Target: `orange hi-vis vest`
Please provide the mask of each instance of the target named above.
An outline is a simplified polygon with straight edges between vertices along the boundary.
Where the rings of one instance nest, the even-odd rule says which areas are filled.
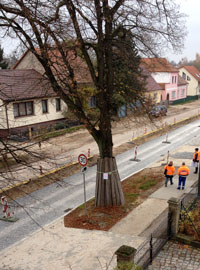
[[[164,168],[164,170],[167,170],[166,174],[169,175],[173,175],[175,171],[175,170],[174,166],[172,166],[166,165]]]
[[[185,176],[189,175],[189,168],[188,167],[184,165],[185,166],[181,166],[178,170],[178,175]]]
[[[193,156],[193,160],[199,161],[200,153],[199,152],[195,152]]]

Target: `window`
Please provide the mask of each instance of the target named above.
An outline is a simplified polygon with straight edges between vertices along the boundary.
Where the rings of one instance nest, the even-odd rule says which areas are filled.
[[[172,91],[171,97],[172,99],[176,98],[176,91]]]
[[[61,111],[61,99],[60,98],[56,98],[56,111]]]
[[[185,94],[185,89],[182,89],[181,92],[181,93],[182,98]]]
[[[187,81],[190,81],[191,80],[189,76],[187,76]]]
[[[186,75],[183,71],[182,74],[183,79],[187,80],[186,79]]]
[[[172,76],[172,84],[175,83],[176,83],[176,78],[177,80],[176,76]]]
[[[155,92],[153,98],[155,100],[157,100],[158,96],[157,92],[156,94]]]
[[[96,106],[96,97],[95,96],[91,96],[89,100],[89,104],[90,108],[95,108]]]
[[[48,113],[48,100],[42,100],[42,113]]]
[[[14,103],[13,106],[14,117],[19,117],[24,116],[33,115],[34,111],[33,113],[33,101],[29,101],[31,102]]]

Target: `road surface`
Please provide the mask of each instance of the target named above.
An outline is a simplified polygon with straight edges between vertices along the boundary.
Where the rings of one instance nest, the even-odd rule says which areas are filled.
[[[37,230],[39,226],[43,226],[61,217],[69,210],[83,203],[83,177],[81,173],[78,173],[59,182],[48,186],[19,199],[11,204],[22,206],[17,208],[16,215],[19,219],[16,223],[12,223],[0,221],[0,250],[2,250],[17,242]],[[121,179],[123,179],[139,171],[160,159],[167,156],[168,151],[172,152],[180,146],[193,140],[195,145],[195,138],[199,136],[200,124],[200,120],[197,120],[168,133],[168,140],[172,143],[168,144],[162,142],[167,138],[165,136],[161,136],[155,139],[140,145],[138,149],[138,154],[137,158],[141,161],[132,161],[134,153],[132,149],[117,156],[117,163]],[[95,183],[96,165],[87,170],[86,177],[86,187],[87,199],[93,197],[95,192]]]

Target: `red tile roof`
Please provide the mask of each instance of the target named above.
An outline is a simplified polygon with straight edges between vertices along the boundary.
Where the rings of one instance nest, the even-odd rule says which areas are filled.
[[[87,65],[81,57],[77,55],[76,54],[73,50],[69,50],[65,52],[66,56],[66,58],[69,62],[74,71],[75,77],[78,83],[81,84],[91,84],[92,80]],[[64,62],[59,50],[52,48],[54,49],[49,49],[48,54],[48,59],[51,67],[56,76],[58,76],[57,75],[62,77],[62,74],[66,74],[66,65]],[[27,50],[12,68],[13,69],[17,69],[18,65],[20,64],[28,53],[29,51],[31,54],[31,50]],[[38,54],[40,54],[40,50],[41,49],[37,48],[35,49]],[[39,60],[38,63],[40,65]]]
[[[146,91],[150,92],[151,91],[155,91],[162,90],[162,88],[160,86],[154,79],[151,75],[150,72],[148,72],[143,66],[142,68],[142,72],[145,77],[146,75]]]
[[[183,68],[185,68],[194,78],[198,80],[199,83],[200,81],[200,71],[194,66],[183,66]]]
[[[0,70],[0,98],[4,101],[15,101],[31,99],[40,98],[44,98],[48,97],[57,96],[50,86],[48,82],[41,74],[36,71],[32,69],[27,69],[29,70]]]
[[[167,84],[163,83],[159,83],[160,86],[162,90],[165,90],[165,85]]]
[[[177,69],[172,65],[164,58],[142,58],[141,60],[141,64],[145,66],[147,68],[149,72],[178,72],[178,69]]]

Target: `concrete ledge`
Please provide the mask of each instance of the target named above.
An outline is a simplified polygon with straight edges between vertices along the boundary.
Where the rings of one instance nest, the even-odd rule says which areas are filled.
[[[182,234],[177,234],[173,239],[184,244],[192,246],[196,248],[200,248],[200,242],[196,241],[195,241],[193,236],[189,236]]]
[[[124,218],[121,220],[110,229],[110,231],[115,233],[127,235],[132,235],[137,236],[143,233],[146,229],[147,228],[149,228],[154,221],[168,208],[168,205],[167,200],[163,200],[152,198],[148,198],[141,204],[132,211]]]

